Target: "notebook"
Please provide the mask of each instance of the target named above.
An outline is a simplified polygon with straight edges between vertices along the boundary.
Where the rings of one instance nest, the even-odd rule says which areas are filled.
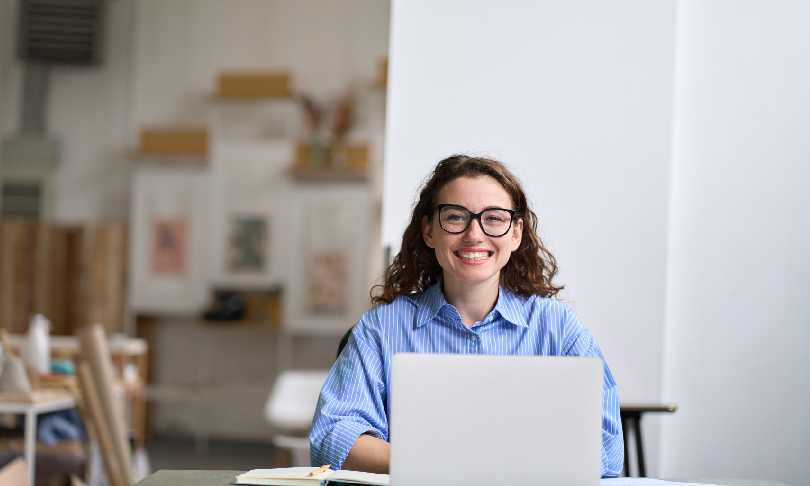
[[[299,467],[264,469],[255,469],[236,476],[234,484],[273,486],[320,486],[335,482],[374,486],[388,486],[390,477],[386,474],[378,474],[346,470],[331,470],[328,465],[320,467]]]

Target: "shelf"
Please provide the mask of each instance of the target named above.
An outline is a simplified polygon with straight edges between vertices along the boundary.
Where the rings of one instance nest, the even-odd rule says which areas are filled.
[[[205,99],[210,102],[221,102],[225,103],[240,102],[266,102],[289,101],[295,101],[295,95],[291,94],[283,95],[249,95],[243,96],[223,95],[216,93],[208,94]]]
[[[370,177],[367,170],[335,169],[306,169],[298,167],[292,167],[288,172],[291,178],[297,182],[308,183],[339,182],[365,183],[369,181]]]
[[[291,78],[289,73],[284,71],[226,71],[218,74],[215,96],[228,99],[287,99],[292,97],[293,93]]]
[[[129,159],[138,162],[142,164],[169,167],[206,167],[209,162],[208,154],[199,154],[195,153],[191,154],[169,153],[143,152],[141,151],[133,151],[128,154]]]

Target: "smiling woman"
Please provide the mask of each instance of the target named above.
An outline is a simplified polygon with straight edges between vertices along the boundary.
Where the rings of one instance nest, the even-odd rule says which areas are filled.
[[[457,192],[466,191],[473,198],[475,191],[486,189],[486,198],[482,193],[476,202],[483,205],[477,210],[485,209],[490,206],[509,210],[511,225],[502,236],[508,239],[517,237],[519,244],[506,259],[499,276],[501,285],[522,296],[538,295],[551,298],[563,288],[551,282],[557,271],[556,259],[544,246],[537,232],[538,218],[529,206],[525,193],[516,177],[501,163],[491,159],[456,155],[447,158],[438,163],[431,176],[420,192],[419,199],[413,211],[410,222],[403,235],[401,250],[387,270],[382,292],[372,297],[373,303],[391,303],[398,296],[422,292],[440,280],[445,268],[439,260],[439,256],[424,238],[425,221],[434,225],[437,216],[448,215],[445,210],[441,212],[439,207],[453,203],[467,210],[474,209],[450,198],[467,197]],[[485,225],[481,224],[478,229],[491,241],[501,241],[486,234]],[[450,234],[456,231],[447,229],[448,225],[439,225]],[[463,233],[470,230],[466,224]]]
[[[490,159],[457,155],[440,161],[423,187],[402,240],[401,250],[385,273],[385,282],[371,298],[376,306],[364,314],[357,323],[323,386],[310,435],[312,465],[330,464],[335,468],[387,473],[389,465],[389,400],[391,362],[395,353],[410,352],[542,356],[574,356],[595,357],[603,359],[602,476],[618,476],[624,459],[617,386],[597,343],[568,306],[552,298],[563,288],[551,282],[557,271],[556,261],[537,235],[537,220],[516,177],[500,162]]]

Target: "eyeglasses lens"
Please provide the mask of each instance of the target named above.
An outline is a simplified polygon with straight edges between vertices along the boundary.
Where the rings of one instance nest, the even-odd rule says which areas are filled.
[[[501,236],[508,232],[511,225],[511,215],[508,211],[497,209],[489,209],[481,213],[480,218],[480,223],[484,233],[490,236]],[[440,222],[441,226],[445,231],[455,234],[464,232],[469,226],[472,214],[464,208],[456,207],[442,207],[440,214]]]

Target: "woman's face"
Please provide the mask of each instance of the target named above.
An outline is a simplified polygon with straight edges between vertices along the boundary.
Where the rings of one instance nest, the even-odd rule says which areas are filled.
[[[501,269],[507,264],[512,252],[518,248],[521,242],[523,221],[516,218],[505,235],[498,237],[489,236],[483,232],[478,220],[472,219],[466,230],[459,234],[451,234],[442,229],[439,219],[439,212],[435,211],[431,222],[426,216],[422,221],[422,235],[427,246],[434,249],[438,262],[442,268],[445,285],[454,288],[478,286],[483,284],[497,286]],[[437,198],[437,206],[441,204],[450,204],[462,206],[474,214],[490,208],[515,209],[511,198],[504,188],[491,176],[478,176],[476,177],[460,177],[445,185],[440,191]]]

